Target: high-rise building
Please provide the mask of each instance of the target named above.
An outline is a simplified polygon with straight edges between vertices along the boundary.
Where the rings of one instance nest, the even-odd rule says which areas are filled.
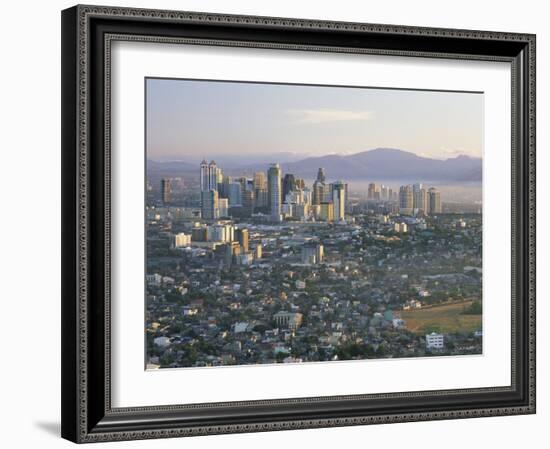
[[[370,183],[368,184],[367,195],[367,199],[370,200],[374,200],[375,198],[375,194],[377,190],[376,185],[375,183]]]
[[[210,220],[216,219],[220,217],[219,210],[219,205],[218,192],[215,190],[210,190],[201,192],[201,214],[202,218]]]
[[[327,182],[326,181],[326,175],[325,170],[324,168],[320,168],[319,167],[317,176],[316,181],[323,183]]]
[[[429,208],[428,213],[431,215],[439,214],[442,213],[442,209],[441,196],[440,192],[436,189],[432,187],[433,188],[430,188],[428,192],[429,196]]]
[[[296,188],[296,183],[295,178],[293,174],[287,173],[284,177],[282,183],[282,196],[283,200],[285,200],[288,193],[292,192],[297,189]]]
[[[331,222],[334,220],[334,206],[332,202],[323,202],[320,206],[320,213],[319,218],[324,221]]]
[[[266,175],[264,172],[255,172],[252,183],[254,195],[254,209],[262,209],[268,207],[268,195]]]
[[[192,230],[191,237],[192,241],[201,242],[206,242],[208,239],[208,227],[203,225],[203,226],[196,227],[192,228]]]
[[[266,176],[264,172],[256,172],[255,174],[254,172],[253,182],[253,186],[254,190],[259,190],[257,189],[263,190],[267,190],[267,185]]]
[[[268,190],[269,208],[272,220],[277,221],[281,221],[281,205],[282,195],[281,174],[281,170],[279,164],[272,164],[268,170]]]
[[[171,244],[171,248],[178,248],[187,247],[191,245],[191,236],[192,235],[181,232],[172,236]]]
[[[161,196],[162,202],[166,205],[170,204],[172,201],[172,190],[171,179],[169,178],[162,178],[161,183]]]
[[[332,184],[331,184],[334,220],[339,221],[344,220],[345,216],[346,192],[345,185],[342,181],[338,181]]]
[[[244,252],[248,252],[249,250],[249,233],[248,229],[244,228],[240,229],[235,229],[235,237]]]
[[[302,247],[301,255],[302,263],[309,264],[315,264],[322,263],[324,259],[324,248],[322,244],[307,244]]]
[[[254,192],[251,190],[244,190],[242,193],[242,199],[243,213],[245,216],[249,216],[253,213],[255,201],[254,200]]]
[[[421,187],[415,191],[413,186],[413,208],[424,213],[428,213],[428,206],[429,202],[428,197],[428,191],[424,188]]]
[[[222,171],[217,165],[215,161],[212,161],[208,164],[206,160],[203,160],[200,165],[200,181],[201,191],[218,190],[218,184],[222,183],[223,176],[222,175]]]
[[[411,215],[413,211],[413,191],[410,185],[401,186],[399,190],[399,210],[400,214]]]
[[[228,212],[229,208],[229,200],[226,198],[219,198],[218,200],[219,212],[219,216],[222,217],[227,217],[229,216]]]
[[[228,192],[229,206],[242,206],[242,186],[240,182],[230,182],[228,186]]]
[[[381,184],[380,191],[380,198],[382,201],[386,201],[390,200],[390,198],[388,186],[382,185]]]

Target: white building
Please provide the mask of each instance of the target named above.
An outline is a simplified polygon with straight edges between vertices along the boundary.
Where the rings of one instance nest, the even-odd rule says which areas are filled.
[[[162,277],[160,274],[156,273],[154,274],[146,275],[146,281],[148,285],[156,286],[160,286],[162,283]]]
[[[431,333],[426,335],[426,349],[443,349],[444,347],[444,336],[441,334],[434,332]]]
[[[297,313],[280,311],[276,313],[273,317],[274,321],[276,322],[277,326],[286,327],[291,330],[296,330],[301,325],[303,316],[301,313]]]
[[[397,223],[397,221],[394,225],[394,228],[395,232],[402,233],[407,233],[408,231],[408,227],[406,223]]]
[[[189,234],[185,234],[184,232],[173,235],[171,244],[172,248],[178,248],[187,247],[191,245],[191,235]]]
[[[161,336],[163,337],[158,337],[154,339],[154,344],[160,347],[165,348],[171,345],[170,340],[168,337]]]

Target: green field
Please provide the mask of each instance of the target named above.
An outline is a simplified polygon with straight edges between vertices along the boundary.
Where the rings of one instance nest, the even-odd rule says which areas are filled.
[[[412,332],[419,334],[425,334],[427,331],[436,330],[443,333],[466,332],[471,332],[481,329],[482,323],[482,315],[470,315],[462,314],[465,308],[469,307],[473,301],[464,301],[459,303],[447,304],[433,306],[420,309],[401,311],[397,313],[405,322],[406,328]]]

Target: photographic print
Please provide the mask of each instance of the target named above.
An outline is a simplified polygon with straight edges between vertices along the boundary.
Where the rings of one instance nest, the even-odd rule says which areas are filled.
[[[358,87],[180,79],[145,78],[146,151],[145,208],[146,272],[145,364],[147,369],[213,367],[217,366],[328,362],[376,359],[482,355],[483,342],[482,251],[483,93]]]

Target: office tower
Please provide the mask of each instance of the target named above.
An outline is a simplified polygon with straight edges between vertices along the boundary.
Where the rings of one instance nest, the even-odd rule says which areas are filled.
[[[256,247],[254,249],[254,259],[256,260],[260,260],[262,257],[262,244],[260,243],[258,243]]]
[[[229,206],[229,200],[226,198],[219,198],[218,200],[219,214],[220,217],[227,217],[229,216],[228,212]]]
[[[230,182],[228,185],[228,192],[229,206],[238,206],[242,205],[242,186],[240,182]]]
[[[170,204],[172,200],[172,192],[171,179],[169,178],[163,178],[161,181],[161,196],[162,202],[166,205]]]
[[[267,185],[266,176],[264,172],[256,172],[254,173],[253,182],[253,186],[254,190],[267,190]]]
[[[166,205],[171,204],[172,202],[173,185],[172,180],[171,178],[163,178],[161,181],[161,190],[162,202]]]
[[[380,199],[383,201],[387,201],[390,199],[389,195],[389,191],[387,186],[383,185],[381,185],[380,190]]]
[[[438,214],[442,213],[442,209],[441,196],[440,192],[436,189],[432,187],[433,188],[430,188],[428,192],[429,196],[429,211],[428,211],[430,215]]]
[[[311,189],[307,188],[304,188],[302,191],[303,200],[304,204],[311,205],[312,203],[312,197],[313,193]]]
[[[181,232],[172,236],[171,244],[171,248],[178,248],[187,247],[191,245],[191,236],[192,235]]]
[[[217,167],[216,162],[212,161],[208,164],[206,160],[203,160],[200,165],[200,181],[201,191],[218,190],[218,184],[222,183],[223,177],[221,169]]]
[[[331,201],[331,197],[330,186],[323,182],[315,181],[313,185],[313,197],[312,199],[313,203],[318,205],[324,202]]]
[[[244,190],[242,193],[242,198],[241,198],[243,209],[243,213],[247,216],[248,216],[252,215],[254,207],[254,192],[251,190]]]
[[[325,170],[324,168],[320,168],[319,167],[317,176],[316,181],[323,183],[327,182],[326,181],[326,177]]]
[[[268,198],[267,183],[266,176],[264,172],[255,172],[253,179],[254,201],[254,207],[259,209],[268,207]]]
[[[214,190],[207,191],[201,192],[201,214],[202,218],[211,220],[219,218],[219,204],[218,191]]]
[[[235,237],[236,239],[239,243],[244,253],[249,251],[249,232],[247,229],[243,228],[244,229],[235,229]]]
[[[255,207],[258,208],[266,208],[268,205],[268,193],[267,189],[257,189],[255,192]]]
[[[376,188],[376,184],[374,183],[369,183],[368,186],[367,195],[367,199],[370,200],[375,200],[375,194],[377,190]]]
[[[413,211],[413,191],[410,185],[405,186],[401,186],[399,190],[399,213],[407,215],[411,215]]]
[[[192,228],[191,235],[191,240],[193,241],[200,242],[204,242],[208,241],[208,227],[204,226],[199,226],[201,227],[196,227]]]
[[[346,197],[345,186],[342,181],[338,181],[332,184],[332,197],[334,220],[338,221],[344,220],[345,216],[345,211]]]
[[[328,222],[332,222],[334,219],[334,210],[333,203],[331,202],[322,202],[320,206],[320,219]]]
[[[428,213],[428,191],[424,188],[421,187],[415,191],[413,186],[413,208],[424,213]]]
[[[302,247],[301,255],[302,263],[309,264],[315,264],[322,263],[324,258],[324,248],[322,244],[307,244]]]
[[[282,186],[282,195],[283,201],[285,200],[288,193],[292,192],[296,189],[295,178],[293,174],[286,173],[283,179]]]
[[[296,177],[295,182],[296,189],[300,190],[304,190],[305,188],[305,180],[302,178],[297,178]]]
[[[269,207],[271,216],[274,221],[281,221],[281,197],[282,193],[281,176],[281,170],[279,164],[272,164],[268,170],[268,191]]]

